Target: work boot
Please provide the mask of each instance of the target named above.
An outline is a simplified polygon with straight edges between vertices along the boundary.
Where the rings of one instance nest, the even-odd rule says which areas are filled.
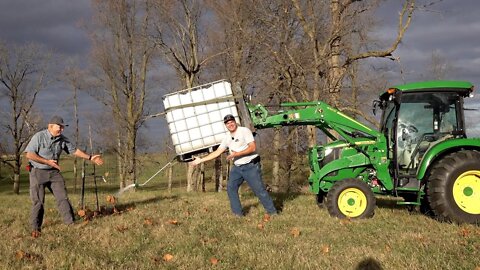
[[[33,230],[31,234],[31,235],[33,238],[37,238],[41,236],[41,232],[38,230]]]

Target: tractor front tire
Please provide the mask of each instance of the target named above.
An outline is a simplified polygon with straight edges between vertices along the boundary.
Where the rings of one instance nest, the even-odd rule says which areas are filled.
[[[326,194],[328,194],[323,191],[321,189],[317,195],[316,193],[316,203],[319,208],[322,209],[324,208],[326,199]]]
[[[426,192],[427,200],[437,219],[450,222],[480,224],[480,152],[471,150],[464,150],[447,155],[433,166],[427,183]]]
[[[326,203],[327,209],[330,215],[334,217],[356,219],[370,218],[374,215],[374,211],[376,204],[376,199],[371,189],[366,182],[356,179],[344,179],[346,180],[339,181],[334,184],[328,193]]]

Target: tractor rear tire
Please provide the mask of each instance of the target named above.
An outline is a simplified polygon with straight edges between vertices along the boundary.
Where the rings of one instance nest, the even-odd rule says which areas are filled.
[[[450,222],[480,224],[480,152],[471,150],[464,150],[447,155],[433,166],[427,183],[426,192],[427,200],[437,219]]]
[[[330,215],[334,217],[356,219],[370,218],[374,215],[374,211],[376,204],[376,199],[371,189],[366,182],[356,179],[344,179],[346,180],[339,181],[334,184],[328,193],[326,203],[327,209]]]
[[[424,195],[424,198],[422,198],[421,204],[419,208],[420,212],[421,213],[427,216],[432,218],[436,218],[433,210],[430,205],[430,203],[427,198],[427,195]]]

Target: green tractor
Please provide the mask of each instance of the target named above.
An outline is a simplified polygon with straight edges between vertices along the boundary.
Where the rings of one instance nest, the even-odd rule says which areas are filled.
[[[382,113],[380,130],[372,129],[323,102],[282,103],[283,111],[272,113],[268,112],[264,106],[247,104],[253,125],[258,129],[282,126],[313,125],[322,131],[332,142],[322,145],[317,145],[309,149],[308,158],[311,171],[309,178],[310,190],[317,195],[317,202],[324,204],[331,216],[342,218],[368,218],[373,216],[376,203],[375,194],[399,197],[398,204],[408,205],[412,208],[418,206],[421,211],[440,220],[461,223],[480,223],[480,138],[468,139],[465,132],[464,99],[472,95],[473,86],[470,82],[454,81],[428,81],[395,86],[380,95],[379,100],[374,101],[374,111],[381,109]],[[328,156],[335,152],[339,156],[332,159]]]

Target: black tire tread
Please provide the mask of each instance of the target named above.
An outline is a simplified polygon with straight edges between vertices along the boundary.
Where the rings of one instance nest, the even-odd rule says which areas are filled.
[[[472,215],[464,212],[455,204],[450,186],[453,185],[452,181],[456,180],[459,174],[455,171],[463,167],[480,170],[480,152],[472,150],[464,150],[452,153],[446,156],[433,165],[426,187],[426,201],[433,212],[433,216],[439,220],[458,223],[480,223],[480,215]]]
[[[346,179],[341,181],[336,182],[328,192],[327,197],[325,204],[329,213],[332,217],[344,218],[348,218],[339,210],[337,200],[338,202],[338,197],[343,190],[354,187],[359,189],[364,192],[367,198],[367,207],[364,213],[361,215],[351,219],[364,219],[373,217],[376,204],[376,199],[371,189],[368,184],[358,179]]]

